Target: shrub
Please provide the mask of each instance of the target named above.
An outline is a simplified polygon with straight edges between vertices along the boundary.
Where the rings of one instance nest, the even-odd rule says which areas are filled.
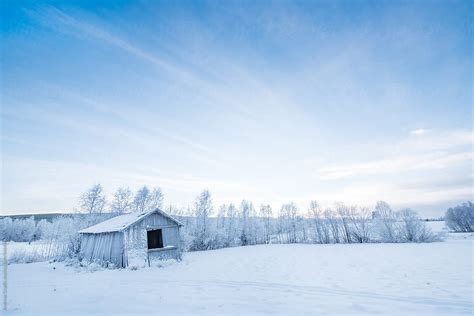
[[[474,232],[474,204],[469,201],[453,208],[449,208],[446,213],[445,216],[446,225],[453,231],[458,232]]]

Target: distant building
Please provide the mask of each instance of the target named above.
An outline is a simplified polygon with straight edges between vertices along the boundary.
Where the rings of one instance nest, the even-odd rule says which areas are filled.
[[[80,231],[81,237],[81,247],[80,252],[83,259],[91,262],[95,261],[106,265],[112,264],[118,267],[127,267],[132,260],[146,260],[150,265],[150,261],[170,258],[179,259],[181,255],[179,230],[182,225],[180,222],[159,209],[148,212],[140,212],[127,214],[115,217]]]

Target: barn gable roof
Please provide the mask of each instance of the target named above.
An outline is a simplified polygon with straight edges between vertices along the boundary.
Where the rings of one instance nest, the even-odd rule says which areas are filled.
[[[169,215],[157,208],[155,210],[147,212],[135,212],[117,216],[87,228],[79,231],[79,233],[92,234],[115,232],[123,231],[130,226],[147,217],[152,214],[157,213],[169,219],[174,222],[179,226],[183,226],[183,224]]]

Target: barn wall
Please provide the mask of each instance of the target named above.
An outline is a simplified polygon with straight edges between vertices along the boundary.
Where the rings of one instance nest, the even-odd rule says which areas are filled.
[[[179,249],[180,248],[171,248],[169,249],[157,250],[153,251],[149,251],[149,258],[150,262],[153,262],[158,260],[175,259],[181,259],[181,253]]]
[[[179,248],[180,244],[179,227],[175,222],[159,214],[151,214],[151,215],[136,223],[125,230],[124,235],[124,241],[126,257],[127,261],[143,262],[148,260],[147,237],[147,230],[154,229],[162,229],[163,243],[164,248],[172,246]],[[150,257],[156,258],[160,257],[167,258],[179,258],[179,253],[178,249],[170,249],[162,249],[159,255],[154,253]]]
[[[91,262],[98,261],[105,263],[112,263],[119,267],[124,267],[125,265],[123,256],[124,252],[124,235],[120,232],[113,232],[111,233],[89,234],[82,234],[81,239],[81,254],[84,259]]]

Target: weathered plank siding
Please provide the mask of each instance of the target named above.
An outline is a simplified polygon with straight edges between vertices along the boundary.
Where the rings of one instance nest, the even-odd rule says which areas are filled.
[[[179,259],[181,258],[181,254],[179,248],[175,247],[167,247],[169,248],[165,248],[153,250],[149,250],[148,253],[148,258],[150,262],[153,262],[158,260],[175,259]]]
[[[81,244],[81,254],[84,259],[91,262],[98,261],[105,263],[111,263],[119,267],[124,267],[124,251],[123,243],[124,237],[122,232],[110,232],[112,233],[92,234],[83,234]]]

